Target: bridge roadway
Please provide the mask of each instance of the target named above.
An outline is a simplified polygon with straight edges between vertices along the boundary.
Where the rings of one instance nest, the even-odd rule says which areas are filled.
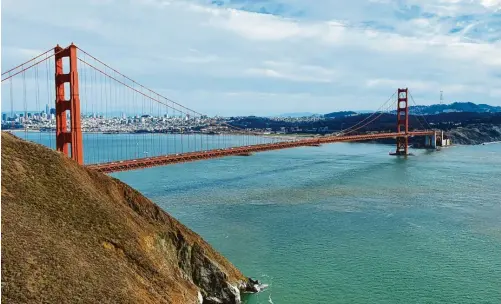
[[[435,134],[435,131],[414,131],[406,133],[388,133],[368,134],[344,136],[328,136],[303,139],[294,141],[275,143],[271,143],[212,150],[191,152],[144,158],[87,165],[87,168],[100,172],[109,173],[139,169],[193,161],[245,154],[290,148],[305,146],[313,146],[330,143],[359,141],[401,137],[426,136]]]

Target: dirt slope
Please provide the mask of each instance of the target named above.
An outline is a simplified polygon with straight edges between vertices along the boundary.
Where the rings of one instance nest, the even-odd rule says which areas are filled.
[[[248,288],[249,282],[236,268],[195,233],[170,216],[135,190],[115,179],[86,169],[58,153],[41,146],[23,141],[2,131],[2,192],[2,303],[198,303],[202,294],[205,302],[238,303],[240,289]]]

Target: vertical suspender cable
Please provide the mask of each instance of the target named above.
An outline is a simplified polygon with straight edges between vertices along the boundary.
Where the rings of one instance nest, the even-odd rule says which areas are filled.
[[[106,97],[107,102],[106,103],[105,119],[109,124],[110,118],[111,98],[111,80],[109,77],[105,76],[105,80],[107,84]],[[107,149],[109,149],[109,152],[107,153],[108,157],[108,162],[112,161],[111,160],[111,155],[110,155],[113,150],[111,146],[112,142],[109,136],[106,136],[107,140]],[[108,74],[107,70],[105,68],[105,73]]]
[[[39,69],[38,65],[36,66],[35,67],[35,72],[36,90],[35,100],[36,105],[36,109],[39,109],[40,99],[39,80]],[[39,143],[42,144],[42,141],[41,130],[39,130]],[[31,115],[31,120],[33,120],[33,115]]]
[[[177,114],[174,108],[173,110],[174,122],[175,126],[173,130],[174,140],[174,154],[177,154],[177,128],[178,130]]]
[[[144,117],[145,115],[145,109],[144,111],[145,103],[145,97],[143,94],[142,101],[142,106],[141,104],[142,110],[142,114],[140,119],[141,123],[141,128],[143,129],[144,127],[144,122],[146,117]],[[138,156],[138,157],[142,157],[142,155],[144,155],[145,148],[146,136],[145,130],[142,131],[143,134],[142,137],[143,153]],[[141,90],[142,92],[142,89]]]
[[[157,147],[157,155],[162,155],[161,146],[162,133],[162,129],[161,122],[162,121],[160,107],[160,103],[157,102],[157,112],[156,125],[158,134]]]
[[[80,98],[80,103],[84,105],[82,106],[81,104],[81,110],[83,115],[81,115],[82,119],[81,118],[81,123],[85,122],[88,118],[85,117],[88,116],[88,98],[87,89],[88,85],[87,80],[87,69],[84,65],[80,65],[80,69],[83,75],[83,82],[84,94],[83,99],[81,95]],[[84,134],[84,130],[81,130],[82,134],[83,148],[87,147],[88,137],[86,131]],[[89,162],[89,151],[88,149],[86,153],[84,153],[84,157],[87,158],[87,161],[84,160],[84,164]],[[84,60],[86,59],[84,53]]]
[[[101,93],[100,99],[101,101],[99,109],[100,110],[97,115],[97,118],[98,122],[101,122],[100,116],[99,112],[103,113],[103,101],[105,101],[105,96],[106,94],[104,93],[106,85],[105,84],[105,80],[103,75],[99,73],[100,82],[99,80],[100,85]],[[105,158],[106,157],[101,155],[101,150],[105,150],[100,148],[101,144],[99,142],[98,149],[98,157],[100,162],[104,162]],[[105,138],[102,134],[99,134],[100,139],[100,140],[97,141],[103,142]],[[106,107],[106,102],[104,102],[104,107]],[[100,131],[98,128],[99,133],[101,133]],[[106,146],[103,147],[106,149]]]
[[[14,105],[13,88],[13,77],[9,78],[10,88],[10,113],[11,111],[10,115],[11,119],[14,119]],[[9,75],[10,77],[10,73],[9,71]]]
[[[24,113],[23,118],[22,120],[25,133],[25,140],[27,140],[27,126],[26,122],[27,110],[27,98],[26,79],[26,71],[24,71],[22,72],[23,82],[23,101]]]
[[[153,153],[154,147],[154,136],[153,119],[152,106],[151,93],[148,93],[147,100],[148,98],[149,104],[149,111],[147,106],[148,118],[149,124],[148,122],[150,136],[149,141],[149,146],[150,146],[146,152],[148,153],[143,156],[147,157],[149,156]]]

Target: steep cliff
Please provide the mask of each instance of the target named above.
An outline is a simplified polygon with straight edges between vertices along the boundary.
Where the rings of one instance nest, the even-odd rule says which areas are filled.
[[[474,124],[466,127],[458,128],[447,131],[447,135],[451,140],[453,144],[473,145],[480,144],[488,142],[501,141],[501,125],[483,124]]]
[[[200,237],[136,191],[118,180],[86,169],[58,153],[41,146],[23,141],[2,131],[2,302],[9,303],[174,303],[239,303],[241,290],[251,288],[252,282]]]

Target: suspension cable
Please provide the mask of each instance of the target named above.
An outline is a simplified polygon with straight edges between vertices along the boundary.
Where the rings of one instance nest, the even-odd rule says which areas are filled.
[[[363,127],[367,125],[367,124],[355,129],[354,128],[363,123],[370,118],[380,112],[383,108],[383,107],[387,106],[388,102],[390,102],[395,95],[396,93],[396,91],[395,91],[388,100],[384,103],[373,113],[361,121],[354,125],[348,128],[342,130],[336,133],[337,134],[348,134],[358,130]],[[380,116],[385,113],[383,111],[381,114],[376,117],[376,119],[380,117]],[[373,121],[375,120],[371,120],[369,123]],[[394,101],[391,105],[393,105]]]
[[[384,110],[386,111],[383,111],[377,116],[368,122],[361,126],[355,129],[351,130],[347,132],[341,133],[344,135],[354,132],[368,125],[373,122],[379,118],[383,115],[387,113],[385,112],[388,111],[390,109],[393,104],[391,104]]]
[[[78,48],[80,51],[87,55],[116,73],[140,87],[166,100],[171,102],[188,111],[194,113],[198,115],[202,116],[204,115],[196,111],[186,107],[176,102],[171,99],[164,96],[148,88],[128,77],[101,61],[84,50],[80,48]]]
[[[106,72],[102,70],[87,62],[80,58],[78,58],[78,60],[92,68],[98,71],[98,72],[120,84],[125,86],[139,94],[146,98],[157,102],[162,104],[167,107],[169,107],[180,112],[184,114],[188,114],[187,113],[170,106],[167,104],[159,100],[147,95],[146,93],[140,91],[110,75]],[[191,110],[189,110],[195,113],[197,113]]]
[[[61,50],[52,54],[51,55],[44,58],[21,70],[13,74],[11,74],[7,77],[2,79],[1,82],[3,82],[19,74],[24,72],[29,69],[35,66],[64,51],[66,48],[65,49],[61,49]],[[47,51],[46,53],[43,54],[47,54]],[[2,74],[3,75],[6,73]],[[23,66],[22,64],[21,66]]]
[[[35,60],[51,51],[55,49],[52,48],[30,59],[19,65],[4,72],[0,75],[2,76],[15,70],[25,65],[30,62]]]
[[[421,117],[424,121],[426,125],[427,125],[429,129],[432,129],[431,125],[429,124],[424,116],[425,115],[421,113],[420,115]],[[411,93],[409,91],[409,94],[413,103],[416,107],[417,109],[417,105]],[[421,121],[420,123],[423,127],[424,128],[426,129],[426,127],[421,124]]]

